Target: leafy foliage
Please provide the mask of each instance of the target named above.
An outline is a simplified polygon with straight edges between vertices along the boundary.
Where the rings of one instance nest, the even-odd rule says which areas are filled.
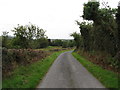
[[[47,39],[45,38],[39,38],[41,39],[37,39],[36,42],[37,44],[38,42],[37,48],[46,48],[49,44]]]
[[[84,12],[83,18],[89,20],[93,20],[94,21],[98,18],[96,17],[98,13],[99,2],[89,2],[86,4],[84,4],[84,10],[83,14]]]
[[[89,50],[90,50],[90,41],[91,37],[90,36],[90,32],[93,26],[92,23],[88,23],[84,22],[80,23],[77,21],[76,20],[77,24],[81,27],[78,28],[80,28],[81,36],[83,40],[83,46],[86,51]]]
[[[75,32],[70,35],[70,36],[74,37],[74,39],[76,43],[76,48],[78,49],[80,45],[80,34]]]
[[[63,43],[62,40],[57,39],[51,42],[51,46],[62,46]]]
[[[39,48],[37,47],[41,48],[42,47],[46,47],[48,42],[46,39],[47,39],[47,35],[46,37],[45,32],[44,30],[39,28],[39,27],[36,26],[31,24],[32,25],[21,26],[23,25],[19,26],[19,24],[17,28],[13,28],[15,29],[11,31],[13,31],[15,36],[17,37],[14,38],[13,45],[16,46],[20,46],[20,48],[31,48],[30,45],[31,47],[30,43],[31,45],[31,41],[35,39],[35,41],[40,41],[37,43],[45,44],[46,44],[45,46],[41,45],[41,47],[40,46],[40,44],[37,44],[39,45],[35,47]],[[42,40],[43,39],[45,40]]]
[[[62,47],[64,48],[73,47],[75,46],[75,42],[72,40],[67,40],[69,41],[65,40],[67,41],[63,41]]]
[[[50,42],[51,47],[52,46],[62,46],[64,48],[70,47],[74,47],[75,46],[75,42],[72,40],[61,40],[57,39]]]
[[[48,46],[48,42],[47,38],[48,38],[45,34],[46,31],[42,29],[41,29],[37,26],[30,24],[28,25],[24,25],[26,26],[20,25],[19,25],[12,30],[14,33],[14,37],[10,38],[12,37],[8,36],[8,32],[3,32],[2,39],[2,44],[3,42],[2,47],[10,48],[8,49],[14,48],[19,49],[24,48],[28,49],[26,48],[35,48],[33,49],[38,48],[43,48]]]
[[[2,39],[2,47],[7,47],[8,35],[9,32],[3,32]]]
[[[74,35],[74,38],[77,44],[77,49],[79,48],[83,48],[84,51],[95,51],[106,52],[106,53],[111,55],[113,57],[106,63],[111,63],[113,67],[118,68],[119,68],[120,60],[119,58],[118,60],[120,49],[120,17],[120,7],[117,8],[119,9],[115,9],[111,8],[108,6],[104,8],[99,8],[99,2],[89,2],[85,4],[84,3],[83,19],[87,20],[83,22],[76,21],[79,26],[81,35],[78,37]],[[92,20],[93,23],[90,23],[88,22]],[[82,45],[79,44],[81,43]]]
[[[117,42],[118,51],[120,51],[120,6],[118,6],[118,8],[116,16],[117,28],[117,39],[118,37]]]

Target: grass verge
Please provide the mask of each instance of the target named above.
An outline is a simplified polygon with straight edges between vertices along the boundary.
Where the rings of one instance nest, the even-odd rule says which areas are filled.
[[[66,52],[64,51],[58,51],[60,52],[56,52],[44,59],[36,62],[30,65],[26,66],[21,66],[19,67],[14,70],[13,75],[7,78],[3,79],[3,83],[1,84],[3,84],[3,88],[35,88],[40,81],[41,79],[42,81],[42,79],[48,70],[49,68],[57,57],[63,52]]]
[[[113,72],[106,70],[97,65],[96,65],[89,61],[84,58],[75,52],[72,53],[72,54],[83,66],[97,78],[106,88],[118,88],[118,75]]]

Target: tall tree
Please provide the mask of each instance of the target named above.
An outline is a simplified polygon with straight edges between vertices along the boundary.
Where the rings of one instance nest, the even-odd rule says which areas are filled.
[[[83,44],[84,50],[89,51],[90,49],[90,41],[91,37],[90,36],[90,32],[93,26],[92,27],[92,23],[81,22],[81,23],[77,21],[76,21],[79,26],[82,39],[83,39]]]
[[[41,40],[37,40],[42,38],[43,39],[47,39],[47,35],[46,37],[45,32],[43,29],[41,29],[37,26],[31,24],[29,25],[24,25],[26,26],[21,25],[17,25],[19,26],[13,29],[15,30],[11,30],[14,32],[15,38],[13,40],[13,45],[18,46],[20,48],[34,48],[31,46],[36,46],[34,45],[30,45],[32,44],[35,43],[33,44],[40,45],[38,43],[42,43],[43,41],[42,39],[41,42],[38,42]],[[33,42],[34,40],[35,42],[36,43]],[[36,47],[38,47],[37,45]]]
[[[120,3],[119,1],[118,8],[116,16],[117,28],[117,34],[118,32],[117,37],[118,38],[117,43],[118,51],[120,51]]]
[[[80,33],[75,32],[70,35],[70,36],[74,37],[74,38],[76,45],[76,49],[79,49],[80,43]]]

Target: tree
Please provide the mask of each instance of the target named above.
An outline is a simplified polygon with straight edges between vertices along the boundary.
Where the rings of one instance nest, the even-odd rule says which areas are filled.
[[[36,40],[37,46],[37,48],[46,48],[49,44],[48,39],[44,38],[41,38]]]
[[[77,21],[76,21],[79,26],[81,34],[81,36],[83,40],[83,44],[84,50],[89,51],[90,49],[90,41],[91,37],[90,36],[90,32],[93,26],[92,23],[81,22],[81,23]]]
[[[62,40],[57,39],[51,42],[52,46],[62,46],[63,43]]]
[[[117,28],[117,46],[119,52],[120,50],[120,5],[118,5],[118,8],[116,16]]]
[[[69,40],[68,43],[68,47],[74,47],[75,45],[75,41],[73,40]]]
[[[13,40],[13,44],[16,48],[16,46],[20,48],[27,48],[29,44],[28,45],[28,41],[27,36],[28,38],[27,33],[27,28],[26,27],[21,25],[20,27],[19,24],[17,28],[13,28],[15,29],[11,31],[13,31],[15,36]]]
[[[100,53],[101,56],[101,53],[99,52],[103,52],[106,53],[105,57],[102,58],[106,60],[104,63],[115,66],[115,68],[119,68],[120,64],[120,31],[120,2],[118,8],[119,9],[111,8],[106,4],[104,2],[105,8],[99,8],[99,2],[89,2],[85,4],[84,5],[83,18],[85,22],[80,22],[76,21],[79,26],[80,30],[81,36],[79,39],[75,40],[77,44],[77,49],[81,47],[83,44],[83,49],[86,51],[92,51],[96,52],[96,51]],[[108,57],[107,55],[109,55],[109,57],[114,58],[114,60],[110,59],[112,60],[107,61],[106,57]],[[78,38],[75,32],[72,36],[74,36],[74,38]],[[87,22],[91,21],[94,23],[89,23]],[[99,58],[97,59],[103,61],[101,60],[103,59]],[[90,54],[92,53],[87,52]],[[116,14],[116,18],[115,16]]]
[[[9,32],[4,31],[2,35],[2,47],[6,47],[7,48],[8,36],[8,34]]]
[[[74,37],[74,39],[76,43],[76,49],[78,49],[80,45],[80,34],[76,32],[72,33],[70,36]]]
[[[116,23],[114,18],[115,18],[114,16],[116,12],[116,9],[113,9],[109,7],[110,8],[105,8],[99,9],[98,16],[99,20],[97,20],[97,24],[95,21],[94,23],[94,27],[93,31],[94,35],[94,45],[97,51],[98,50],[99,50],[107,52],[113,55],[117,54],[116,53]]]
[[[87,20],[91,20],[96,21],[98,19],[97,14],[98,14],[99,2],[87,2],[89,3],[85,4],[84,5],[83,18]]]
[[[45,31],[42,29],[41,29],[37,26],[31,24],[29,25],[24,25],[26,26],[21,25],[17,25],[19,26],[13,29],[15,30],[11,30],[13,31],[15,36],[13,40],[13,44],[16,48],[16,46],[19,48],[32,48],[37,47],[39,46],[31,45],[31,44],[35,43],[33,42],[34,40],[36,45],[38,45],[38,43],[41,43],[42,45],[42,42],[45,43],[42,39],[44,38],[46,42],[47,36],[45,35]],[[41,42],[37,42],[40,41],[41,38]]]
[[[63,41],[62,47],[65,48],[69,47],[69,41],[65,41],[67,40]]]
[[[86,50],[90,50],[88,49],[94,50],[98,50],[107,52],[113,55],[117,54],[116,53],[116,24],[115,19],[116,9],[113,9],[106,5],[105,4],[105,8],[99,8],[99,2],[89,2],[86,4],[84,4],[83,18],[88,21],[93,20],[93,24],[92,25],[88,23],[83,22],[81,23],[77,22],[78,26],[79,25],[82,38],[83,38],[84,48]]]

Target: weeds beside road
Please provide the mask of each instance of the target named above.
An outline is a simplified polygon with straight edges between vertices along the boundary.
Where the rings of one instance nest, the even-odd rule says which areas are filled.
[[[103,84],[104,85],[108,88],[118,88],[118,83],[119,85],[118,80],[118,75],[115,73],[111,71],[106,70],[97,65],[96,65],[89,61],[84,58],[78,54],[74,52],[72,53],[75,58],[90,72],[99,80],[100,80],[101,84],[102,82]]]

